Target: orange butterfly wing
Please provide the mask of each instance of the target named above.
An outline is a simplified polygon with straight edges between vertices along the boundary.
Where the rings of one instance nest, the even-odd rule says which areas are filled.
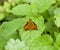
[[[37,26],[30,18],[29,20],[25,26],[24,27],[25,30],[37,30]]]

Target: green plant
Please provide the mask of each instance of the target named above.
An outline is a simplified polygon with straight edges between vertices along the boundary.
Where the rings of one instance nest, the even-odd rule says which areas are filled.
[[[26,50],[25,48],[29,48],[27,50],[60,50],[60,1],[58,0],[1,0],[0,3],[0,50]],[[27,30],[27,32],[24,28],[29,20],[30,18],[34,24],[35,23],[37,26],[37,30]],[[34,27],[32,26],[34,25],[30,26],[28,27]],[[19,45],[16,45],[17,42]],[[11,39],[12,37],[12,41]],[[15,43],[12,43],[13,42]],[[20,49],[17,49],[18,48]]]

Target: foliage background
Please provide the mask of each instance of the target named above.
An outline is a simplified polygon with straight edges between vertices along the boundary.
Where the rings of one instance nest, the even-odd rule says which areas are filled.
[[[60,0],[0,0],[0,50],[5,50],[5,47],[10,39],[11,38],[16,40],[17,39],[18,39],[24,42],[29,48],[29,50],[60,50]],[[25,25],[29,19],[33,19],[31,20],[38,26],[38,30],[35,30],[25,31],[24,28]],[[10,48],[12,49],[11,50],[16,50],[14,49]],[[24,50],[25,49],[20,49],[20,50]],[[23,46],[21,47],[23,48]],[[7,49],[9,50],[11,49]]]

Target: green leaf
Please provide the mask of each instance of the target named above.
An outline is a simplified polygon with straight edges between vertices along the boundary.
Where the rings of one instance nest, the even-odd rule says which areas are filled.
[[[41,1],[38,0],[39,4],[39,13],[41,13],[48,9],[54,2],[55,4],[55,0],[39,0]],[[38,3],[37,2],[37,4],[38,4]]]
[[[54,34],[56,38],[60,33],[55,31]]]
[[[57,35],[55,43],[56,43],[59,48],[60,46],[60,32],[59,34],[57,33],[59,35]]]
[[[30,50],[57,50],[53,45],[52,47],[53,39],[51,38],[52,37],[48,35],[45,35],[41,36],[31,41],[32,42],[27,45],[30,46]]]
[[[23,2],[30,3],[36,1],[34,0],[22,0]]]
[[[39,37],[38,37],[32,40],[28,45],[31,46],[35,46],[38,45],[36,46],[45,45],[52,45],[53,41],[52,37],[48,35],[44,35]]]
[[[15,39],[10,39],[7,43],[6,47],[5,45],[5,50],[29,50],[29,48],[24,42],[19,40],[20,39],[13,40]]]
[[[29,42],[37,37],[41,36],[41,35],[43,32],[45,28],[44,23],[44,18],[43,17],[38,15],[39,16],[35,16],[35,17],[30,15],[30,16],[25,17],[23,20],[24,21],[21,21],[22,24],[19,29],[20,33],[21,39],[27,43],[29,43]],[[30,19],[37,25],[37,29],[39,30],[32,30],[28,31],[30,30],[26,31],[25,31],[24,27],[29,20]]]
[[[59,15],[60,13],[60,8],[56,8],[54,11],[55,16],[56,15]]]
[[[21,4],[17,6],[12,9],[12,13],[18,15],[27,15],[31,13],[35,13],[35,14],[39,12],[40,13],[41,13],[48,9],[49,7],[50,5],[51,7],[51,4],[55,3],[55,0],[48,0],[50,1],[46,0],[35,0],[33,1],[31,0],[31,5],[25,4]],[[28,1],[29,0],[27,0],[27,1]]]
[[[21,16],[26,15],[27,15],[31,13],[31,9],[30,5],[26,4],[21,4],[17,6],[12,9],[12,13],[16,15],[23,15]]]
[[[18,34],[19,33],[15,32],[12,34],[7,38],[1,37],[0,35],[0,44],[1,42],[0,46],[0,50],[6,49],[3,47],[5,46],[7,42],[10,38],[16,39],[20,38],[18,36]]]
[[[14,34],[17,29],[18,29],[21,24],[20,23],[21,19],[15,19],[9,22],[4,22],[0,27],[0,44],[1,42],[0,46],[0,50],[2,50],[5,44],[10,37],[12,38],[14,37],[15,36],[17,38],[16,34]],[[12,37],[12,36],[13,36],[13,37]]]
[[[13,0],[15,1],[11,0],[8,0],[8,1],[12,6],[16,6],[14,5],[20,2],[20,0]]]
[[[3,50],[4,49],[4,45],[5,45],[7,40],[5,38],[1,37],[0,38],[0,50]]]
[[[44,12],[46,10],[54,3],[55,3],[55,0],[23,0],[24,2],[31,3],[33,6],[34,4],[36,9],[37,8],[39,12],[40,13]]]
[[[54,5],[50,6],[48,9],[48,13],[52,16],[54,15],[54,11],[57,7],[57,5],[52,6]]]
[[[55,48],[56,46],[58,50],[60,50],[60,33],[55,32],[59,35],[56,36],[56,40],[54,44],[55,46]]]
[[[6,2],[4,2],[3,11],[10,12],[10,3]]]
[[[13,33],[7,38],[7,40],[11,38],[16,39],[20,39],[19,34],[17,31]]]
[[[4,18],[4,14],[2,13],[0,13],[0,21]]]
[[[0,13],[3,12],[3,8],[4,7],[0,6]]]
[[[56,27],[60,27],[60,21],[59,23],[60,19],[60,8],[58,8],[54,10],[54,14],[55,14],[54,18],[56,19],[55,22],[55,24],[58,26]]]
[[[46,23],[45,25],[46,29],[45,30],[51,33],[53,33],[55,29],[55,25],[53,17],[50,17]]]
[[[56,18],[55,23],[57,26],[58,27],[60,27],[60,21],[59,23],[60,19],[60,15],[55,15]]]
[[[59,50],[57,48],[52,45],[47,45],[49,46],[38,46],[34,47],[31,49],[29,50]]]
[[[0,36],[5,37],[3,38],[7,38],[18,29],[21,24],[20,25],[20,21],[23,19],[15,19],[9,22],[5,22],[1,25],[0,30]]]

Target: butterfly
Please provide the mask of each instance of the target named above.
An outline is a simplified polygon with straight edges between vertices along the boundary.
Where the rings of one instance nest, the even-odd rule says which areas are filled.
[[[30,18],[29,20],[24,27],[24,28],[26,31],[29,30],[37,30],[37,26]]]

